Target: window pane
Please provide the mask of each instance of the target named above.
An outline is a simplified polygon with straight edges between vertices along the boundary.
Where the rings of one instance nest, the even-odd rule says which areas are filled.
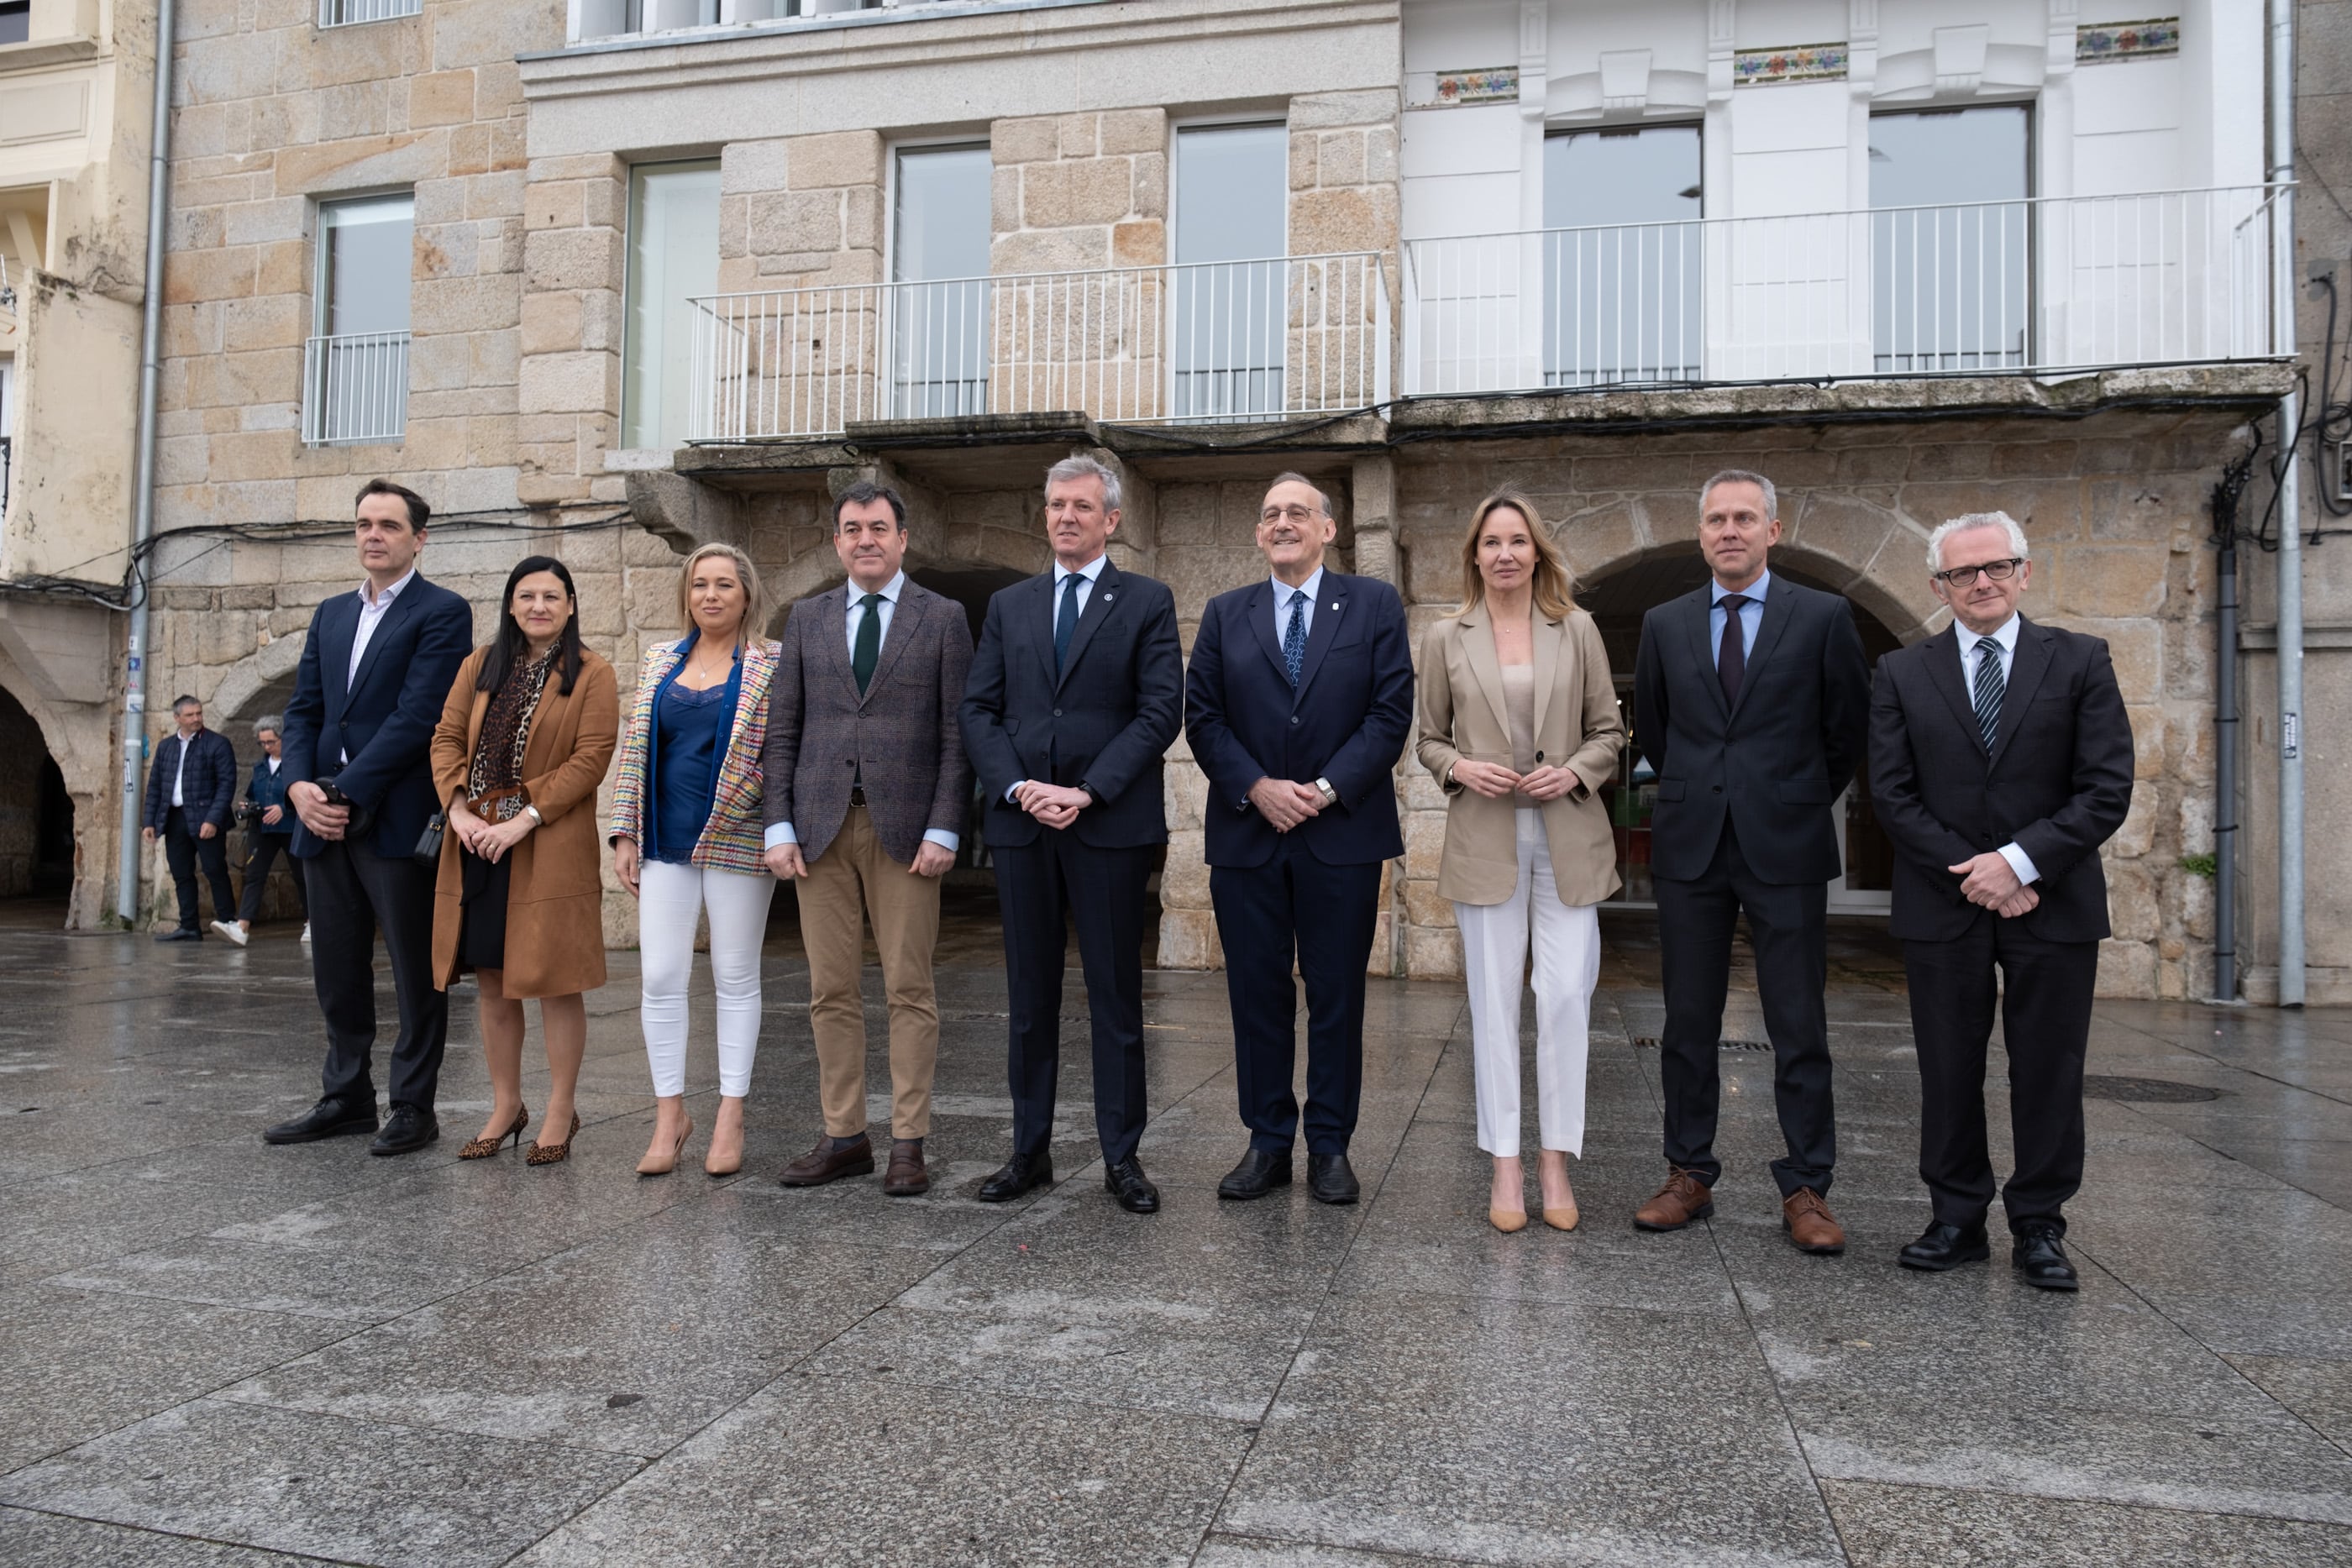
[[[1180,131],[1177,144],[1175,260],[1181,265],[1171,277],[1174,298],[1174,413],[1182,417],[1279,413],[1284,406],[1283,339],[1286,318],[1286,252],[1288,131],[1285,124],[1192,128]]]
[[[2022,366],[2027,357],[2030,125],[2025,106],[2008,105],[1873,116],[1870,155],[1872,208],[1875,368],[1895,373]]]
[[[716,162],[638,166],[632,174],[625,372],[623,444],[629,448],[673,448],[685,438],[690,405],[695,309],[688,300],[718,292],[719,171]]]
[[[984,280],[990,269],[992,159],[987,146],[903,150],[897,160],[892,265],[894,414],[898,417],[934,417],[982,412],[985,405],[988,286]]]
[[[321,208],[323,333],[330,336],[405,331],[409,329],[413,239],[413,200],[404,195],[331,204]]]
[[[1543,370],[1547,385],[1583,385],[1698,379],[1701,361],[1701,141],[1695,125],[1555,134],[1545,141]]]

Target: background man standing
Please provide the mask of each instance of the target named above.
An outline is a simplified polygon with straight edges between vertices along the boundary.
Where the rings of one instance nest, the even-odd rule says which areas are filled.
[[[763,765],[766,863],[780,879],[799,879],[800,924],[810,966],[811,1020],[820,1068],[824,1132],[813,1150],[785,1168],[783,1186],[813,1186],[874,1170],[866,1095],[866,1047],[861,983],[864,920],[873,925],[889,1009],[893,1144],[883,1186],[887,1196],[917,1196],[929,1187],[923,1155],[940,1031],[932,968],[940,913],[940,879],[954,864],[971,789],[957,716],[973,652],[962,608],[909,581],[901,567],[908,540],[903,499],[895,489],[861,481],[836,497],[834,543],[848,582],[793,606],[772,680]]]
[[[192,695],[181,695],[173,704],[176,730],[157,747],[145,793],[142,838],[151,843],[162,836],[178,901],[178,925],[155,936],[158,942],[201,941],[196,870],[199,862],[211,887],[217,925],[233,918],[236,908],[226,868],[225,835],[236,783],[236,758],[226,737],[205,728],[203,706]]]
[[[1736,920],[1747,915],[1765,1022],[1775,1054],[1775,1102],[1788,1152],[1772,1165],[1792,1243],[1809,1253],[1841,1253],[1845,1236],[1824,1202],[1836,1156],[1831,1064],[1826,1036],[1826,883],[1843,871],[1832,805],[1852,779],[1864,742],[1870,674],[1847,601],[1771,576],[1766,554],[1781,535],[1774,487],[1762,475],[1727,469],[1702,487],[1699,542],[1712,581],[1645,614],[1637,654],[1634,739],[1658,776],[1652,839],[1666,1019],[1660,1045],[1668,1181],[1633,1217],[1637,1228],[1673,1231],[1709,1215],[1721,1168],[1713,1150],[1719,1101],[1717,1054]]]
[[[1243,1161],[1219,1184],[1219,1197],[1248,1200],[1290,1182],[1301,1108],[1292,1091],[1296,1052],[1294,959],[1308,1001],[1307,1149],[1309,1193],[1323,1203],[1354,1203],[1360,1190],[1347,1157],[1361,1091],[1365,974],[1376,924],[1382,862],[1403,853],[1391,773],[1412,727],[1413,678],[1404,608],[1389,584],[1326,570],[1323,557],[1337,530],[1326,497],[1300,476],[1280,475],[1264,497],[1255,538],[1272,578],[1218,596],[1204,608],[1186,680],[1186,732],[1211,789],[1204,839],[1233,1017],[1240,1113],[1252,1136]]]
[[[1050,1145],[1059,1051],[1059,1010],[1068,919],[1074,915],[1091,1013],[1097,1122],[1108,1189],[1129,1213],[1156,1212],[1160,1199],[1134,1153],[1146,1121],[1140,956],[1147,883],[1167,835],[1161,760],[1181,721],[1183,670],[1171,592],[1159,580],[1118,570],[1105,552],[1120,517],[1118,476],[1091,457],[1075,455],[1048,470],[1045,511],[1053,569],[992,596],[961,709],[962,734],[986,801],[982,833],[992,851],[1004,929],[1011,1008],[1009,1078],[1015,1115],[1013,1158],[980,1188],[981,1201],[1008,1201],[1053,1180]]]
[[[401,1028],[391,1055],[390,1114],[369,1151],[385,1156],[425,1147],[439,1135],[433,1107],[446,1031],[446,997],[432,984],[431,943],[435,870],[412,853],[436,806],[429,763],[430,741],[458,666],[472,648],[472,613],[464,599],[425,580],[415,566],[425,542],[430,507],[416,493],[381,478],[370,481],[357,497],[355,536],[365,580],[356,591],[328,598],[315,611],[301,653],[284,736],[288,799],[299,820],[291,853],[302,862],[310,910],[314,981],[330,1036],[321,1097],[310,1113],[267,1129],[266,1142],[298,1143],[378,1128],[371,1056],[375,1034],[374,940],[381,933],[393,971]]]
[[[2016,610],[2031,580],[2027,540],[2016,521],[1998,511],[1944,522],[1928,540],[1931,589],[1955,615],[1946,631],[1881,660],[1870,712],[1870,778],[1881,821],[1895,851],[1891,931],[1903,941],[1923,1097],[1920,1176],[1930,1190],[1934,1221],[1897,1259],[1904,1267],[1935,1272],[1990,1257],[1984,1222],[1995,1187],[1986,1135],[1983,1082],[1998,988],[2008,1060],[2016,1168],[2003,1192],[2016,1270],[2034,1287],[2072,1291],[2079,1280],[2063,1248],[2063,1204],[2079,1189],[2085,1149],[2082,1086],[2100,941],[2111,932],[2099,847],[2118,830],[2129,808],[2136,763],[2131,728],[2104,640],[2028,622]]]

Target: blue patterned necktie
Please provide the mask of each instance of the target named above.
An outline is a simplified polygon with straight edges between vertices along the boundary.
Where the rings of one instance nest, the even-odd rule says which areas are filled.
[[[1082,574],[1073,572],[1063,579],[1063,591],[1055,629],[1055,668],[1057,676],[1062,673],[1079,614],[1076,594],[1078,585],[1085,580]]]
[[[1283,642],[1283,654],[1289,682],[1296,689],[1300,679],[1307,638],[1303,612],[1307,595],[1303,590],[1294,590],[1290,603],[1290,613]]]
[[[1977,644],[1978,664],[1973,685],[1973,704],[1982,741],[1989,756],[1992,752],[1998,733],[2000,710],[2005,689],[2005,682],[2001,668],[2000,645],[1990,637],[1979,639]]]

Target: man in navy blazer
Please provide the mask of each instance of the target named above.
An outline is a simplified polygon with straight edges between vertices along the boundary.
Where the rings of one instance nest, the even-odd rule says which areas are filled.
[[[959,715],[966,753],[984,791],[983,837],[992,852],[1004,930],[1010,1003],[1009,1079],[1015,1116],[1013,1158],[978,1191],[981,1201],[1006,1202],[1053,1180],[1051,1156],[1066,921],[1074,915],[1092,1019],[1096,1117],[1109,1191],[1129,1213],[1154,1213],[1160,1200],[1135,1153],[1146,1119],[1140,958],[1148,881],[1167,844],[1162,756],[1181,727],[1183,674],[1172,596],[1164,583],[1113,567],[1105,550],[1120,517],[1118,477],[1090,456],[1076,455],[1054,465],[1046,479],[1046,515],[1053,569],[999,592],[991,600]]]
[[[283,735],[287,798],[299,818],[289,852],[302,863],[310,899],[314,981],[330,1037],[320,1099],[309,1113],[266,1130],[266,1142],[286,1145],[378,1129],[371,1057],[376,1030],[373,945],[381,933],[392,968],[402,1028],[391,1052],[390,1114],[369,1151],[382,1156],[425,1147],[439,1135],[433,1105],[446,1032],[446,996],[433,986],[430,952],[435,870],[412,855],[436,806],[429,765],[429,742],[458,667],[472,647],[472,617],[466,600],[425,580],[416,570],[431,510],[421,496],[389,481],[376,478],[358,496],[355,534],[365,579],[360,590],[321,601],[306,636]]]
[[[1347,1158],[1360,1097],[1366,969],[1376,927],[1382,863],[1403,853],[1391,773],[1412,728],[1413,676],[1404,607],[1390,584],[1327,570],[1323,557],[1337,530],[1326,496],[1300,475],[1283,473],[1265,493],[1255,537],[1272,577],[1216,597],[1203,610],[1186,682],[1186,725],[1193,756],[1210,783],[1203,833],[1213,901],[1225,960],[1241,1113],[1251,1146],[1218,1188],[1221,1198],[1253,1199],[1289,1182],[1301,1109],[1292,1089],[1296,1056],[1294,963],[1306,986],[1308,1009],[1307,1132],[1309,1194],[1323,1203],[1354,1203],[1360,1189]]]
[[[212,889],[217,925],[235,919],[236,909],[226,869],[226,839],[236,779],[235,753],[226,737],[203,727],[203,704],[193,695],[182,695],[173,702],[174,732],[156,747],[144,798],[142,835],[150,842],[162,838],[177,894],[179,922],[175,928],[156,934],[157,942],[201,941],[196,872],[200,862]]]
[[[2072,1291],[2080,1281],[2063,1248],[2063,1204],[2079,1189],[2084,1160],[2084,1074],[2101,940],[2111,935],[2100,848],[2120,827],[2129,809],[2136,765],[2133,732],[2105,641],[2028,621],[2017,610],[2032,575],[2023,529],[2003,512],[1967,515],[1938,526],[1928,540],[1931,590],[1954,613],[1945,631],[1881,659],[1870,712],[1870,776],[1881,821],[1895,852],[1891,930],[1903,945],[1923,1099],[1920,1174],[1931,1195],[1933,1221],[1897,1258],[1905,1268],[1937,1272],[1990,1257],[1985,1220],[1996,1188],[1985,1124],[1984,1081],[1998,989],[2007,1056],[2015,1168],[2001,1194],[2012,1239],[2012,1264],[2030,1286]]]

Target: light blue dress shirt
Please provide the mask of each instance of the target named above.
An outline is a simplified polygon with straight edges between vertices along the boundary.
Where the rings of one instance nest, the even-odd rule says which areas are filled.
[[[1081,580],[1075,591],[1078,616],[1082,618],[1108,558],[1105,553],[1073,573],[1056,559],[1055,570],[1054,591],[1050,601],[1051,609],[1048,621],[1049,637],[1058,619],[1065,580],[1076,574]],[[1004,798],[1009,802],[1013,801],[1019,789],[1030,780],[1024,779],[1014,783],[1006,792]]]
[[[1761,621],[1763,601],[1769,591],[1771,576],[1768,569],[1749,587],[1739,591],[1749,601],[1739,609],[1742,630],[1742,655],[1752,653]],[[1711,579],[1711,606],[1709,613],[1709,653],[1712,658],[1720,650],[1727,612],[1720,602],[1731,591]]]
[[[875,609],[880,619],[879,640],[887,643],[897,604],[907,580],[902,570],[878,591],[882,600]],[[865,613],[864,592],[853,581],[848,584],[845,634],[854,657],[857,632]],[[766,828],[763,846],[771,849],[782,844],[799,843],[792,822],[782,821]],[[960,847],[960,834],[944,830],[929,829],[922,835],[927,841],[937,843],[952,852]]]
[[[2014,664],[2015,651],[2021,629],[2021,620],[2015,614],[1989,636],[1977,634],[1955,621],[1954,628],[1961,665],[1963,689],[1973,698],[1979,656],[1976,650],[1979,643],[1990,641],[1998,649],[2004,686],[2004,702]],[[2038,869],[2020,845],[2012,841],[1998,850],[2022,883],[2031,883],[2039,880]]]
[[[1271,579],[1275,602],[1275,640],[1277,650],[1282,647],[1287,632],[1293,596],[1299,594],[1305,595],[1303,626],[1305,633],[1310,637],[1317,602],[1326,569],[1318,567],[1306,581],[1295,589],[1276,578]]]

